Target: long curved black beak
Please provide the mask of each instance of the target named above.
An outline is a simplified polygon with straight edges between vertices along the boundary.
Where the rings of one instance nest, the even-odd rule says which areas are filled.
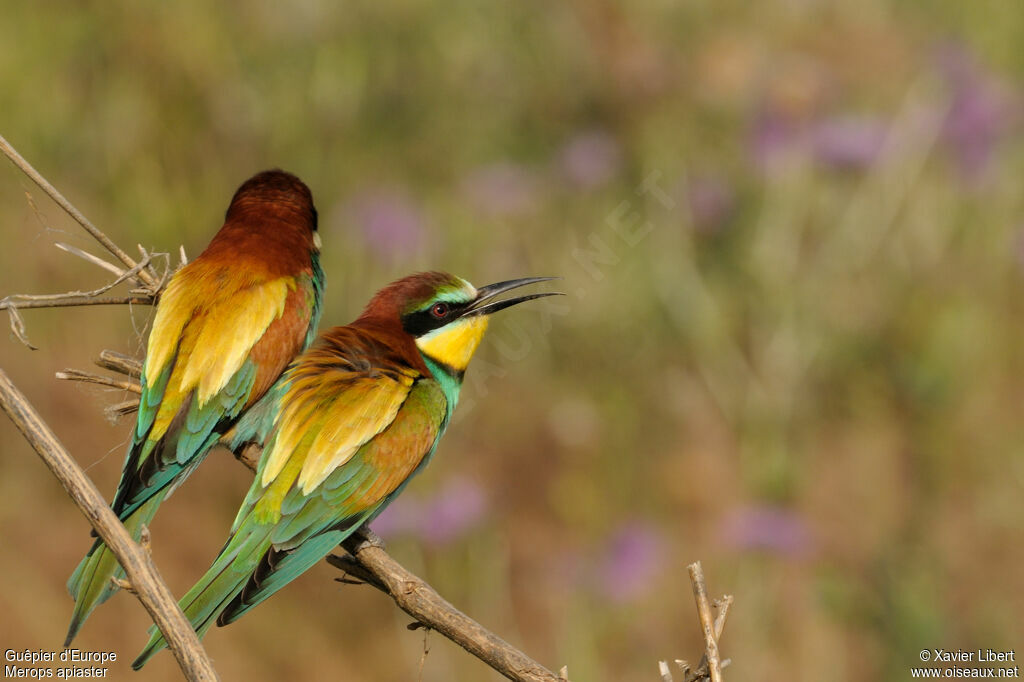
[[[527,285],[557,279],[557,277],[531,277],[500,282],[479,288],[477,297],[467,309],[463,312],[462,316],[488,315],[498,311],[523,302],[544,297],[564,294],[560,292],[549,292],[526,295],[500,301],[488,302],[504,292]]]

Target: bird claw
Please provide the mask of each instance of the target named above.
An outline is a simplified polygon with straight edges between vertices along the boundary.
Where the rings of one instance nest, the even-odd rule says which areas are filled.
[[[372,529],[364,525],[355,531],[353,535],[359,537],[359,546],[356,550],[357,552],[364,547],[372,547],[385,549],[386,545],[382,538],[375,533]]]
[[[139,543],[148,556],[152,557],[151,540],[151,535],[147,525],[141,524]]]
[[[131,582],[126,579],[120,578],[116,576],[112,576],[110,580],[114,584],[118,587],[132,594],[136,594],[136,591],[134,587]]]

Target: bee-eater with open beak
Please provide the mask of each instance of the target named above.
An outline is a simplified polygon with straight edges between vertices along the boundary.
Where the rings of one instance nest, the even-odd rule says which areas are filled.
[[[220,437],[233,427],[243,413],[267,392],[298,353],[311,344],[319,321],[324,280],[320,267],[317,215],[309,188],[296,177],[277,169],[254,175],[238,189],[229,206],[224,224],[204,252],[173,275],[158,302],[141,377],[141,398],[134,431],[112,507],[137,541],[143,525],[149,523],[163,499],[197,467]],[[111,579],[124,574],[112,552],[98,539],[68,581],[68,589],[76,602],[65,645],[69,645],[90,612],[117,590]]]
[[[358,527],[374,518],[430,460],[456,406],[464,373],[484,334],[491,314],[513,305],[553,293],[539,293],[496,301],[501,292],[552,278],[528,278],[498,283],[477,289],[463,279],[444,273],[433,272],[407,276],[378,292],[355,323],[327,331],[286,371],[275,423],[267,439],[255,479],[236,518],[229,539],[209,570],[179,603],[201,637],[213,623],[230,624],[322,559]],[[137,669],[166,644],[158,631],[151,631],[152,639],[132,666]]]

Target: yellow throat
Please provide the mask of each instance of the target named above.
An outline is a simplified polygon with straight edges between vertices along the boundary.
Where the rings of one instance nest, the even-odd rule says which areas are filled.
[[[432,360],[458,372],[464,372],[477,348],[487,328],[489,319],[487,315],[475,315],[457,320],[416,339],[416,344],[421,352]]]

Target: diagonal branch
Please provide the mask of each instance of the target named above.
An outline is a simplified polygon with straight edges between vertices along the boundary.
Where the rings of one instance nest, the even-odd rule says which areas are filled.
[[[0,136],[0,150],[39,187],[45,192],[66,212],[109,251],[130,269],[134,268],[138,265],[130,256],[118,247],[115,243],[93,224],[14,149],[6,139]],[[139,270],[137,277],[140,281],[155,291],[159,288],[159,278],[153,270],[147,267]]]
[[[219,679],[199,640],[145,549],[135,542],[89,478],[81,469],[40,416],[4,372],[0,369],[0,405],[57,478],[103,540],[113,552],[124,569],[134,592],[164,635],[187,680],[198,682],[214,682]]]
[[[439,595],[430,585],[404,568],[386,552],[379,537],[367,528],[363,527],[343,542],[342,546],[350,553],[346,556],[329,555],[327,561],[338,568],[358,576],[360,569],[372,577],[367,582],[392,598],[399,607],[422,625],[443,635],[509,679],[519,682],[555,682],[566,679],[547,669],[463,613]]]

